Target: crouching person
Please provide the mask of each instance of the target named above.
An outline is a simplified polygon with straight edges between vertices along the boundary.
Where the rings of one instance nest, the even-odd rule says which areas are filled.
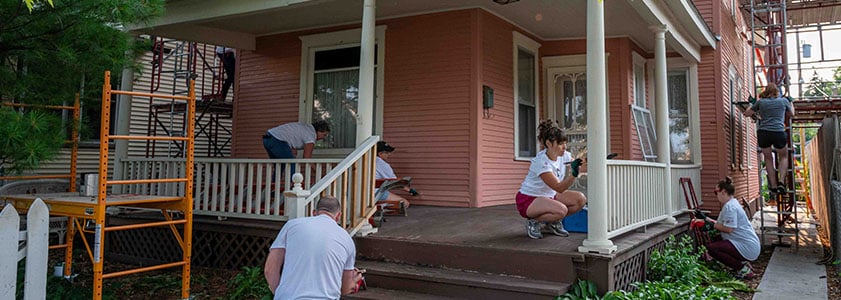
[[[760,253],[760,242],[745,212],[734,195],[735,190],[731,178],[728,177],[718,183],[715,192],[718,201],[724,205],[716,221],[700,213],[696,213],[696,217],[707,222],[712,222],[715,228],[721,232],[722,240],[716,241],[707,245],[708,254],[730,268],[736,273],[736,277],[743,279],[753,279],[754,274],[749,262],[757,259]]]
[[[573,160],[570,152],[566,151],[567,137],[552,119],[540,122],[538,140],[544,148],[533,158],[526,177],[523,181],[515,199],[517,209],[521,216],[528,219],[526,227],[528,236],[534,239],[542,239],[542,228],[547,227],[552,234],[565,237],[570,234],[563,228],[562,220],[567,216],[581,210],[586,203],[586,198],[583,193],[569,190],[578,175],[578,168],[582,163],[580,159]],[[571,166],[571,174],[566,173],[566,164]]]
[[[312,217],[292,219],[285,224],[272,245],[265,264],[264,273],[269,287],[274,294],[274,299],[338,299],[343,295],[355,292],[358,282],[363,276],[354,266],[356,252],[354,243],[347,231],[336,224],[342,217],[339,200],[333,197],[322,197],[318,203]]]

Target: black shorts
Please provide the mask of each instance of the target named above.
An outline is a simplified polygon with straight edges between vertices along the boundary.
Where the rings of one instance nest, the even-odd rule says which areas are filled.
[[[785,132],[768,131],[764,130],[757,130],[757,146],[761,148],[768,148],[772,146],[777,149],[782,149],[787,146],[787,136]]]

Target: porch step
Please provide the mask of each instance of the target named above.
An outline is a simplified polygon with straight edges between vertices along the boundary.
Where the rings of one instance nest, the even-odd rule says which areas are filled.
[[[342,296],[342,299],[355,300],[390,300],[394,299],[409,300],[455,300],[460,299],[450,297],[420,293],[415,293],[411,292],[387,289],[372,287],[369,286],[367,290],[360,291],[357,293],[350,295]]]
[[[393,262],[411,265],[418,265],[449,269],[468,270],[482,273],[503,274],[553,282],[574,282],[577,277],[577,273],[574,265],[575,261],[584,261],[584,255],[580,253],[542,251],[538,253],[513,249],[503,249],[488,247],[479,247],[466,245],[411,241],[381,238],[376,235],[356,239],[357,253],[362,259]]]
[[[357,261],[357,268],[367,269],[366,278],[368,286],[386,289],[396,289],[416,293],[430,293],[436,295],[466,299],[547,299],[561,295],[567,292],[571,284],[566,283],[531,279],[515,276],[472,272],[374,261]],[[489,260],[487,264],[493,264],[495,261]]]

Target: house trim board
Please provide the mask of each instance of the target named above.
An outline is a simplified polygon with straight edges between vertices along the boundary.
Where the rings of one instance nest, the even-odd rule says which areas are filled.
[[[469,170],[470,177],[468,182],[469,186],[469,207],[479,207],[480,203],[479,198],[481,195],[481,188],[483,184],[483,180],[481,172],[482,168],[482,160],[480,156],[480,150],[485,148],[480,136],[483,129],[483,122],[480,114],[482,113],[482,99],[483,71],[482,62],[484,58],[482,43],[483,16],[477,9],[470,11],[471,24],[470,41],[471,60],[470,65],[471,72],[470,77],[470,86],[474,87],[469,92],[471,110],[469,115],[471,124],[469,132],[470,145],[469,154],[470,163]]]
[[[512,31],[513,37],[513,43],[512,47],[513,51],[513,71],[512,78],[514,111],[513,138],[514,142],[513,147],[514,160],[521,161],[530,161],[532,157],[520,157],[518,148],[519,142],[518,130],[519,118],[519,95],[518,78],[519,74],[518,65],[518,54],[520,49],[530,52],[534,57],[534,78],[534,98],[535,116],[535,129],[539,125],[540,107],[539,101],[540,97],[539,78],[540,78],[539,69],[539,50],[541,43],[537,42],[517,31]],[[538,150],[539,142],[535,145]]]

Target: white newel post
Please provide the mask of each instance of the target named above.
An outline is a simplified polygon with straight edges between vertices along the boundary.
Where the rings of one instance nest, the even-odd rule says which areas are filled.
[[[608,132],[607,123],[606,73],[604,35],[604,2],[599,0],[587,0],[587,24],[586,73],[588,98],[587,105],[588,114],[587,118],[588,180],[588,233],[587,238],[578,249],[579,252],[593,252],[608,254],[616,251],[617,247],[607,237],[608,210],[607,175],[607,136],[604,132]]]
[[[300,173],[296,173],[292,176],[293,188],[284,192],[285,199],[284,204],[284,215],[291,219],[302,217],[306,215],[305,209],[306,205],[304,202],[309,195],[310,197],[310,191],[302,188],[303,175]]]
[[[374,95],[374,70],[375,58],[374,54],[375,42],[375,23],[376,17],[375,12],[376,8],[375,4],[375,0],[365,0],[364,3],[362,25],[361,33],[359,83],[359,89],[357,115],[356,146],[361,145],[366,139],[372,135],[373,125],[374,119],[373,115]]]
[[[668,216],[663,222],[673,224],[677,223],[676,219],[671,215],[672,211],[672,187],[673,183],[671,177],[671,153],[670,148],[669,111],[667,80],[667,63],[665,39],[665,34],[668,28],[664,25],[659,26],[652,26],[651,28],[655,33],[655,92],[656,120],[658,161],[665,164],[664,177],[663,194],[665,211],[664,214]]]

